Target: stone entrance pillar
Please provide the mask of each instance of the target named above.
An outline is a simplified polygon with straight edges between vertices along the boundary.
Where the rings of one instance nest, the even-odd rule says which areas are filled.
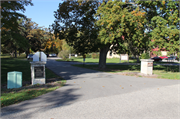
[[[46,83],[45,76],[45,65],[47,60],[47,56],[42,52],[36,52],[33,56],[33,62],[29,62],[31,63],[31,77],[32,85],[39,83],[40,84],[44,84]]]
[[[153,61],[155,60],[147,59],[141,59],[141,72],[142,74],[151,75],[153,74]]]
[[[45,76],[45,66],[46,62],[38,61],[40,62],[30,62],[31,64],[31,75],[32,85],[39,84],[37,83],[41,84],[45,84],[46,83]]]

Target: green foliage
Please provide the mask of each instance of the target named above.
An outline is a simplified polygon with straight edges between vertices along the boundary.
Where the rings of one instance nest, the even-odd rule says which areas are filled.
[[[64,59],[62,60],[67,60],[69,58],[69,54],[75,53],[74,52],[74,51],[73,47],[69,46],[65,40],[62,40],[62,50],[58,53],[58,57],[60,57]]]
[[[20,13],[17,12],[20,11],[24,12],[25,11],[25,7],[23,6],[34,5],[31,2],[31,0],[26,0],[24,1],[1,1],[1,28],[3,27],[7,29],[11,29],[11,31],[18,31],[18,19],[21,18],[26,18],[26,16]],[[0,32],[4,35],[5,33],[4,31]]]
[[[60,40],[61,39],[66,39],[68,45],[73,46],[73,47],[77,53],[85,54],[91,51],[93,51],[97,50],[97,46],[98,42],[96,39],[97,35],[97,29],[94,25],[95,19],[94,15],[98,5],[98,1],[82,1],[78,0],[76,1],[64,1],[64,2],[59,4],[59,8],[56,12],[55,10],[55,17],[56,19],[54,24],[53,25],[53,29],[55,32],[56,36],[58,36]]]
[[[150,58],[149,53],[143,53],[142,55],[141,53],[140,59],[149,59]]]
[[[113,46],[114,50],[118,50],[119,54],[121,52],[128,53],[126,52],[133,54],[134,56],[138,55],[144,51],[145,50],[147,50],[148,42],[148,35],[145,35],[145,28],[144,26],[147,22],[145,18],[146,13],[142,11],[141,11],[139,7],[134,7],[133,5],[127,4],[123,2],[109,0],[107,3],[103,2],[97,11],[97,16],[101,16],[99,20],[97,20],[96,24],[100,29],[98,37],[101,41],[101,42],[105,44],[109,43]]]
[[[162,49],[164,48],[171,53],[179,52],[179,29],[180,31],[179,25],[180,21],[179,14],[179,1],[165,0],[150,1],[146,1],[138,0],[136,3],[141,6],[139,7],[145,11],[146,11],[146,18],[148,21],[148,22],[145,26],[147,29],[148,33],[151,37],[151,41],[153,42],[150,42],[149,46],[151,49],[157,47],[161,50]],[[148,9],[150,9],[152,10],[148,10]],[[145,7],[146,9],[144,9]]]
[[[158,56],[161,56],[161,51],[160,50],[158,51],[153,51],[153,55],[154,54]]]
[[[86,58],[91,58],[92,56],[92,54],[88,53],[87,55],[86,53]]]
[[[55,19],[54,27],[55,33],[60,33],[59,37],[62,37],[66,39],[69,45],[74,46],[77,52],[84,54],[88,52],[96,52],[99,50],[101,54],[104,54],[100,56],[99,64],[103,61],[102,68],[105,62],[104,57],[108,50],[113,50],[119,53],[126,53],[131,54],[135,56],[139,56],[143,51],[147,51],[152,49],[155,47],[159,47],[160,50],[164,48],[172,53],[176,52],[179,53],[179,21],[180,21],[178,9],[179,9],[179,1],[175,1],[169,0],[167,1],[163,0],[151,1],[147,1],[137,0],[133,2],[124,2],[116,0],[103,0],[97,4],[97,2],[85,1],[66,1],[59,5],[59,9],[55,13]],[[75,17],[77,19],[71,19]],[[95,17],[93,16],[95,13]]]
[[[35,51],[35,52],[39,50],[40,51],[44,51],[45,47],[45,44],[48,38],[49,37],[47,32],[46,29],[44,29],[37,26],[39,25],[29,19],[20,19],[16,22],[18,22],[18,30],[20,31],[15,32],[11,29],[7,30],[6,28],[3,28],[3,31],[7,34],[2,35],[2,40],[1,44],[2,48],[2,52],[6,53],[6,52],[14,54],[14,53],[16,54],[18,50],[20,53],[25,52],[27,56],[31,51]]]
[[[68,59],[69,55],[69,50],[63,50],[58,53],[58,57],[62,58],[64,60]]]
[[[23,6],[33,5],[31,2],[31,0],[28,0],[24,1],[1,1],[1,38],[2,42],[1,48],[2,46],[2,52],[13,52],[15,53],[15,57],[17,57],[17,50],[19,50],[21,52],[29,45],[27,41],[23,35],[22,36],[23,31],[23,27],[19,24],[20,18],[26,19],[26,16],[20,13],[17,12],[20,11],[25,12],[25,7]]]

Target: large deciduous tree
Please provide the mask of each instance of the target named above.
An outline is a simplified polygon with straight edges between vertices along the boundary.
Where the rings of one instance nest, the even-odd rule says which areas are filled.
[[[33,3],[32,5],[31,0],[26,0],[22,1],[1,1],[1,5],[0,10],[1,8],[1,27],[3,27],[7,29],[11,29],[13,31],[19,30],[17,29],[18,25],[18,22],[17,22],[19,18],[26,18],[26,16],[22,14],[17,12],[17,11],[21,11],[23,12],[25,11],[25,7],[23,6],[31,5],[32,7]],[[3,32],[2,33],[3,35]]]
[[[53,28],[55,32],[55,34],[58,34],[59,39],[66,39],[67,43],[71,46],[79,53],[85,54],[89,52],[97,50],[97,47],[95,47],[98,43],[98,41],[96,41],[97,34],[97,30],[94,25],[95,19],[94,15],[97,9],[98,3],[97,1],[76,0],[74,1],[67,0],[62,3],[59,4],[59,8],[56,12],[55,10],[55,22],[53,26]]]
[[[147,13],[147,15],[146,16],[148,20],[147,24],[145,25],[149,35],[151,36],[151,41],[153,42],[150,42],[149,47],[152,49],[158,47],[159,50],[164,49],[165,49],[171,53],[179,53],[179,34],[180,26],[179,9],[179,1],[177,0],[168,0],[150,1],[143,1],[139,0],[135,2],[139,5],[141,6],[139,7]]]
[[[25,7],[23,6],[32,5],[31,0],[26,0],[24,1],[1,1],[1,7],[0,5],[1,13],[1,38],[2,42],[1,46],[6,49],[6,46],[9,46],[10,49],[9,50],[13,52],[15,52],[15,58],[16,56],[16,52],[18,48],[21,48],[26,47],[27,41],[26,43],[26,39],[22,36],[22,27],[19,22],[19,19],[22,18],[26,18],[26,16],[22,14],[17,12],[17,11],[21,11],[23,12],[25,11]]]
[[[147,37],[148,37],[145,33],[145,28],[144,26],[146,22],[145,16],[145,12],[142,12],[136,5],[136,8],[133,4],[116,1],[108,1],[107,3],[103,2],[97,11],[97,16],[100,16],[100,18],[97,22],[97,26],[100,28],[98,38],[104,46],[104,49],[101,49],[100,53],[102,54],[102,59],[100,54],[100,60],[101,60],[99,68],[104,68],[106,63],[106,57],[108,49],[112,50],[116,50],[120,49],[126,52],[131,52],[134,56],[139,55],[147,48],[147,41],[148,43]],[[123,51],[118,51],[121,52]]]

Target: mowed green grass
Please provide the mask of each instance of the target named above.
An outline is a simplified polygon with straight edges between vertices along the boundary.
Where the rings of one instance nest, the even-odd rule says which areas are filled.
[[[85,63],[98,63],[99,61],[99,59],[98,58],[92,59],[94,58],[85,58]],[[120,59],[118,58],[114,58],[110,59],[106,59],[106,63],[120,63]],[[68,59],[68,61],[72,61],[81,62],[83,63],[84,62],[82,57],[76,57],[78,58],[73,57],[70,59]],[[135,60],[130,60],[129,59],[129,63],[134,63],[137,61]],[[59,59],[57,60],[55,61],[67,61],[67,60]],[[128,62],[128,61],[121,61],[121,63],[126,62]]]
[[[7,106],[13,104],[18,103],[25,100],[31,99],[49,92],[61,87],[62,86],[66,83],[66,80],[58,76],[50,70],[46,68],[46,79],[56,78],[59,81],[54,82],[54,85],[49,84],[51,83],[47,83],[44,85],[32,85],[30,84],[31,80],[31,74],[30,65],[30,61],[27,61],[25,57],[26,56],[22,56],[17,58],[11,58],[10,56],[6,55],[2,56],[1,57],[1,107]],[[12,71],[17,71],[22,72],[22,82],[30,82],[25,86],[20,87],[22,88],[18,88],[10,89],[4,88],[4,86],[7,86],[7,73]]]
[[[29,81],[31,80],[31,76],[30,63],[29,61],[20,59],[10,58],[2,58],[1,61],[1,84],[6,84],[7,82],[7,73],[13,71],[17,71],[22,72],[22,77],[23,81]]]
[[[25,88],[14,89],[10,89],[6,91],[8,92],[2,92],[1,97],[1,107],[7,106],[13,104],[15,104],[21,102],[25,100],[28,100],[39,96],[44,94],[55,90],[59,88],[65,84],[67,82],[64,80],[60,81],[56,81],[57,85],[53,86],[47,84],[45,85],[37,85],[39,84]]]
[[[106,69],[102,70],[98,69],[98,65],[93,65],[87,64],[83,66],[82,64],[78,64],[76,65],[72,65],[75,66],[85,68],[96,70],[99,70],[100,71],[113,73],[120,72],[140,72],[140,65],[106,65]],[[179,66],[170,66],[158,65],[154,65],[153,68],[153,73],[158,75],[158,78],[169,79],[171,79],[180,80],[180,77]]]
[[[128,61],[123,60],[119,61],[121,60],[118,58],[107,58],[106,61],[106,63],[128,63]],[[55,61],[74,61],[83,63],[84,62],[82,57],[71,57],[71,59],[66,59],[68,60],[59,59]],[[98,58],[92,59],[94,58],[85,58],[85,63],[99,63],[99,59]],[[152,62],[155,64],[180,64],[177,62]],[[129,63],[137,63],[137,60],[135,59],[131,59],[130,58]]]

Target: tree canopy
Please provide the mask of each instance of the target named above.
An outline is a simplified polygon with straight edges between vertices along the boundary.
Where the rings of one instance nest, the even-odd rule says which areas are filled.
[[[23,12],[25,11],[25,7],[23,6],[32,5],[31,0],[27,0],[23,1],[1,1],[1,7],[0,5],[1,13],[1,36],[2,42],[1,47],[4,48],[3,51],[10,50],[11,53],[14,49],[16,53],[17,49],[23,49],[28,46],[25,37],[22,36],[23,29],[22,26],[20,19],[21,18],[27,19],[26,18],[26,16],[22,14],[17,12],[17,11],[21,11]],[[16,55],[15,56],[16,58]]]
[[[97,26],[100,27],[98,38],[100,39],[103,44],[111,44],[111,48],[115,48],[115,50],[120,49],[121,49],[120,53],[123,53],[122,51],[126,51],[124,53],[129,52],[135,56],[138,55],[144,51],[147,47],[147,36],[149,35],[145,35],[145,28],[144,26],[147,22],[145,18],[146,14],[145,12],[141,11],[139,7],[136,7],[132,5],[117,1],[109,1],[106,3],[102,3],[100,7],[99,7],[97,11],[97,15],[100,15],[100,19],[97,22]]]
[[[26,16],[22,14],[17,12],[18,11],[26,12],[25,11],[25,7],[23,6],[34,5],[31,2],[31,0],[25,0],[23,1],[1,1],[1,28],[3,27],[7,29],[11,29],[12,31],[16,31],[18,30],[17,26],[18,28],[18,19],[22,18],[26,18]],[[2,33],[3,35],[3,32]]]
[[[67,43],[75,49],[79,53],[85,54],[89,52],[97,50],[97,47],[95,47],[97,43],[96,39],[97,35],[97,30],[94,26],[95,19],[94,16],[95,12],[97,8],[98,2],[96,1],[82,1],[78,0],[72,1],[68,0],[61,3],[59,4],[59,8],[56,12],[55,10],[55,23],[53,24],[53,28],[55,32],[55,34],[58,34],[59,39],[66,39]]]

